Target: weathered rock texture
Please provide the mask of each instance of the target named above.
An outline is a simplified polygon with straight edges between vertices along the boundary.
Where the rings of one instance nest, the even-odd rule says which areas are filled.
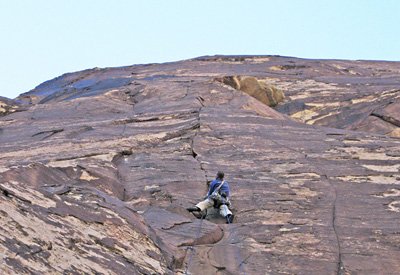
[[[6,105],[18,104],[14,113],[6,113],[0,120],[0,269],[3,274],[329,274],[400,274],[400,148],[399,129],[400,63],[389,62],[313,60],[278,57],[217,56],[172,63],[89,70],[64,75],[44,83]],[[208,182],[219,169],[224,171],[231,186],[235,224],[228,225],[211,211],[205,220],[196,219],[184,209],[204,197]],[[285,94],[285,100],[275,110],[223,80],[233,76],[239,79],[250,79]]]

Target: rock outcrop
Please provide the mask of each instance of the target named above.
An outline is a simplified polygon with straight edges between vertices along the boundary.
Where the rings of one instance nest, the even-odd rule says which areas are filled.
[[[0,117],[16,111],[17,107],[18,109],[18,104],[17,104],[10,99],[3,97],[0,96]]]
[[[274,107],[279,103],[283,101],[284,97],[284,93],[276,88],[276,87],[269,85],[262,81],[257,80],[255,77],[243,76],[227,76],[216,80],[217,80],[234,88],[243,91],[253,97],[265,104],[269,106]]]
[[[64,75],[44,83],[18,98],[18,112],[8,113],[0,118],[0,269],[3,274],[332,274],[395,274],[400,272],[399,256],[400,170],[399,107],[400,63],[392,62],[309,60],[271,56],[216,56],[171,63],[88,70]],[[231,186],[235,223],[228,225],[212,209],[205,220],[197,219],[185,210],[204,196],[208,183],[219,169],[224,171]],[[270,87],[285,94],[285,99],[272,109],[246,89],[246,84],[253,91]],[[227,83],[232,76],[238,84]]]

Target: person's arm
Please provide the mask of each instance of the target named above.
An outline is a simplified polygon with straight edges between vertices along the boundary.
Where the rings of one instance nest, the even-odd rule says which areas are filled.
[[[207,194],[207,198],[208,197],[211,195],[215,188],[216,181],[214,179],[210,184],[209,190]]]

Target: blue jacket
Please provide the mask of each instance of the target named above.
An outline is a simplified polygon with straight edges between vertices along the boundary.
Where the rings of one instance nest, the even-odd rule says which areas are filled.
[[[207,197],[211,195],[216,188],[221,184],[221,180],[219,179],[214,179],[210,184],[209,190],[207,196]],[[219,193],[221,193],[225,192],[228,198],[230,194],[230,192],[229,185],[227,181],[224,181],[224,183],[221,188],[220,187]]]

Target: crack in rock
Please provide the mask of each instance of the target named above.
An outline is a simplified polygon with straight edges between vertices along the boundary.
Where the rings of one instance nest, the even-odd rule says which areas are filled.
[[[52,130],[42,131],[32,135],[31,137],[35,137],[40,135],[45,135],[42,139],[40,140],[44,140],[51,137],[52,136],[56,134],[64,131],[64,129],[54,129],[56,130]],[[44,134],[49,134],[47,135]]]
[[[372,115],[370,116],[374,116],[381,119],[382,120],[393,125],[397,127],[400,127],[400,121],[392,117],[377,113],[374,112],[370,114]]]
[[[335,197],[334,199],[332,213],[332,223],[334,234],[335,234],[338,248],[338,258],[337,271],[337,275],[343,275],[345,270],[344,271],[344,266],[342,260],[342,254],[340,241],[339,236],[337,231],[336,214],[337,194],[337,190],[333,185]],[[329,181],[328,177],[327,178]]]
[[[164,230],[168,230],[172,229],[177,226],[185,224],[192,223],[192,221],[184,221],[182,222],[174,223],[173,225],[166,227],[162,227],[160,228]]]

